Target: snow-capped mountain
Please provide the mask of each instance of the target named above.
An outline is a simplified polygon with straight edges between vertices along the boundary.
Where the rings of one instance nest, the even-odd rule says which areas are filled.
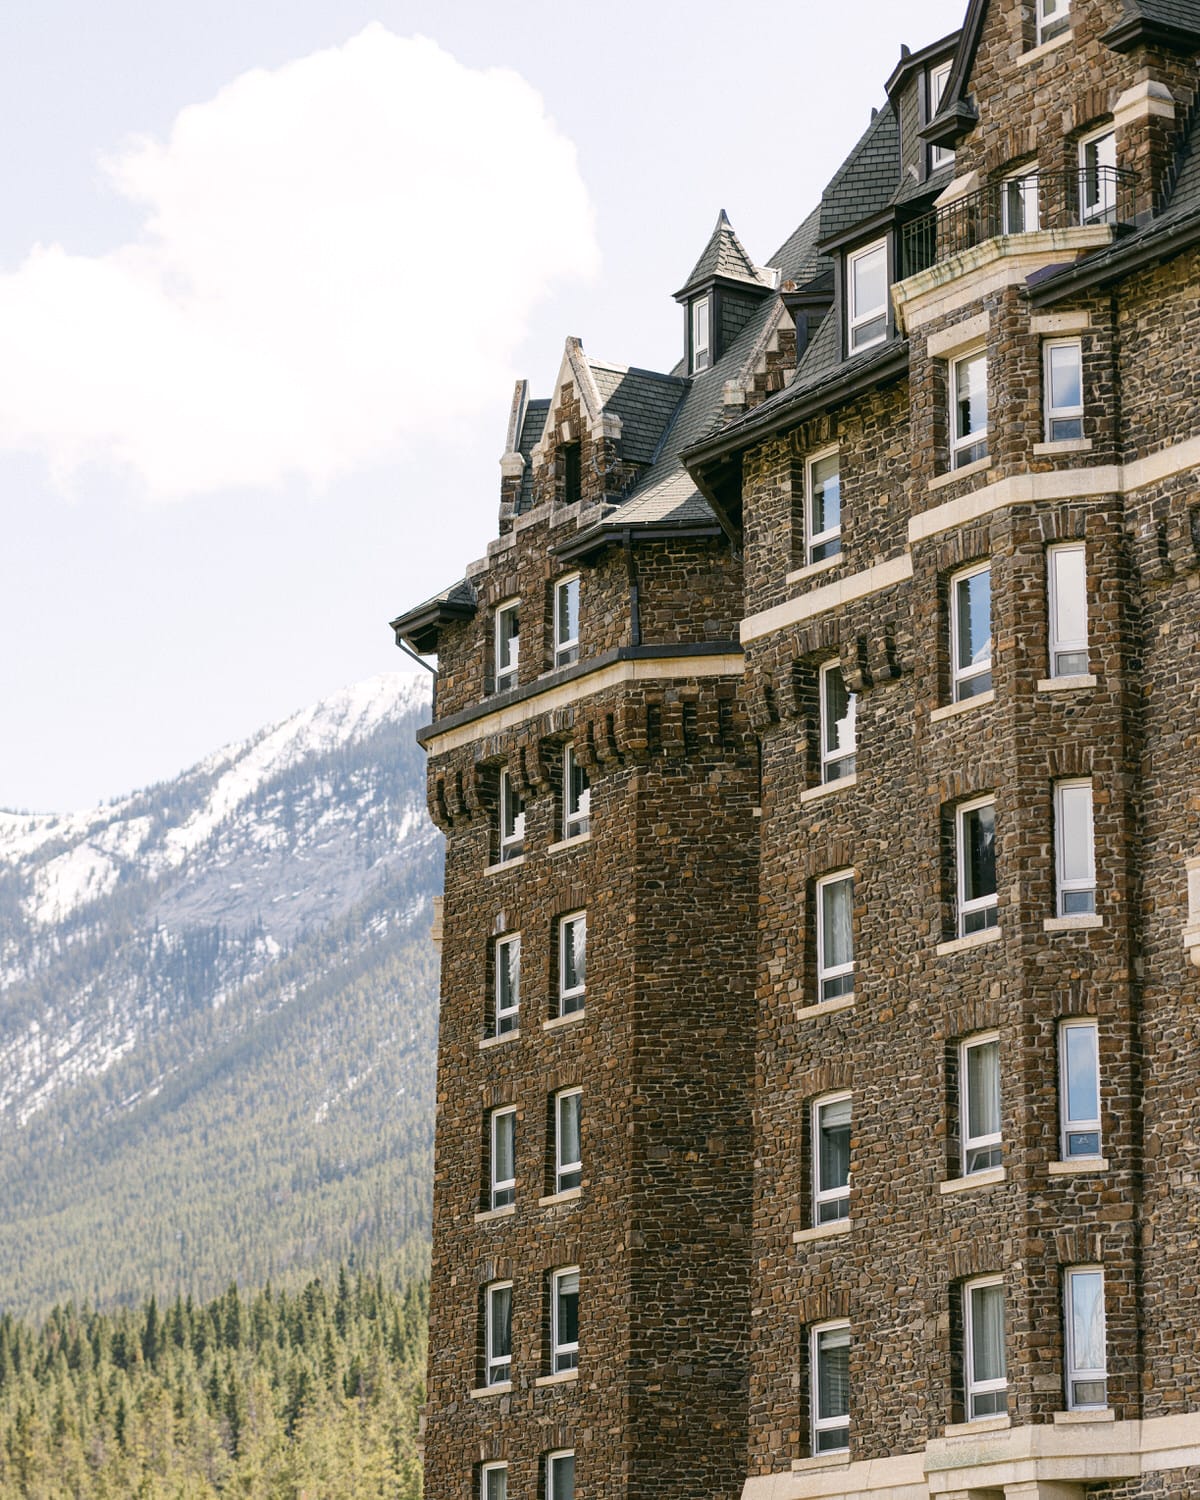
[[[222,1177],[209,1205],[221,1198],[244,1224],[245,1190],[295,1202],[294,1167],[342,1115],[358,1140],[355,1110],[383,1077],[383,1092],[362,1121],[362,1152],[351,1143],[339,1175],[354,1177],[356,1154],[378,1157],[384,1096],[405,1098],[404,1123],[431,1088],[435,985],[427,934],[431,904],[440,876],[440,838],[424,813],[423,760],[413,733],[428,716],[428,678],[389,673],[343,690],[243,742],[219,750],[174,780],[86,812],[58,816],[0,813],[0,1204],[0,1308],[59,1295],[113,1295],[127,1289],[106,1270],[75,1286],[64,1231],[64,1213],[94,1249],[99,1220],[85,1211],[93,1189],[121,1190],[143,1163],[130,1142],[139,1136],[154,1160],[172,1160],[204,1116],[203,1142],[223,1139],[232,1162],[248,1140],[280,1139],[263,1181],[264,1152],[256,1149],[254,1185]],[[189,1285],[244,1273],[242,1263],[224,1268],[180,1228],[156,1270]],[[284,1250],[263,1236],[272,1266],[322,1253],[343,1236],[327,1213],[302,1249],[292,1212]],[[6,1238],[26,1244],[44,1230],[52,1264],[14,1285],[5,1284]],[[259,1098],[235,1120],[226,1105],[253,1073]],[[203,1217],[203,1174],[186,1171],[188,1208]],[[152,1194],[134,1194],[141,1208],[172,1215]],[[239,1255],[253,1254],[251,1237],[238,1232]],[[420,1231],[405,1209],[404,1235]]]

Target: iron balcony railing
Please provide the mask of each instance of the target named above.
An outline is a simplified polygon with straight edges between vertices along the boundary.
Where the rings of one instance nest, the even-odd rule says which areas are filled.
[[[956,200],[902,227],[902,278],[917,273],[991,238],[1057,228],[1106,224],[1121,225],[1133,223],[1136,206],[1136,180],[1134,174],[1109,166],[1094,166],[1059,174],[1035,173],[1005,179]]]

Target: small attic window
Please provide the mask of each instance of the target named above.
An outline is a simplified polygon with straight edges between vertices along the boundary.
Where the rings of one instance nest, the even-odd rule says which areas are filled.
[[[1037,23],[1036,44],[1040,46],[1065,32],[1070,27],[1070,0],[1036,0]]]
[[[928,77],[928,93],[929,119],[935,118],[939,110],[950,75],[953,59],[948,59],[930,69]],[[930,147],[930,170],[935,171],[953,162],[955,158],[954,150],[935,144]]]
[[[708,368],[711,362],[710,347],[711,299],[708,295],[695,299],[691,305],[691,336],[690,369],[692,373]]]
[[[571,505],[578,503],[582,497],[581,449],[578,442],[562,444],[561,450],[563,463],[563,505]]]
[[[887,335],[888,313],[888,257],[887,242],[884,238],[849,255],[846,262],[847,298],[847,339],[849,352],[853,354],[882,341]]]

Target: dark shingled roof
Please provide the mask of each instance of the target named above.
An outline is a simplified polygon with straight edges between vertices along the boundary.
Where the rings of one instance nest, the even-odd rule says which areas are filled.
[[[1200,0],[1125,0],[1125,10],[1129,19],[1145,21],[1183,31],[1194,31],[1200,34]]]
[[[825,191],[821,204],[820,237],[822,241],[835,237],[882,212],[889,206],[899,184],[900,172],[900,145],[898,124],[890,106],[880,111]]]
[[[604,409],[620,417],[622,424],[622,451],[625,458],[637,463],[653,463],[665,432],[685,396],[688,382],[678,377],[636,368],[622,368],[588,360]]]
[[[522,475],[521,488],[517,503],[517,513],[523,513],[533,506],[532,483],[533,475],[531,458],[533,451],[541,437],[549,414],[551,403],[549,399],[538,399],[527,402],[517,449],[525,459],[525,468]]]
[[[676,298],[682,298],[689,292],[718,277],[752,284],[761,287],[764,281],[738,239],[726,214],[722,208],[708,243]]]
[[[831,269],[832,262],[817,251],[816,246],[820,235],[821,209],[818,205],[770,259],[769,264],[779,269],[782,282],[790,280],[801,286]]]

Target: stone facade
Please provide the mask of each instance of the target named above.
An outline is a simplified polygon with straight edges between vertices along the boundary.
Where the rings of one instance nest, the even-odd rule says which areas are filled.
[[[536,444],[510,432],[498,539],[468,572],[471,608],[434,601],[394,623],[401,638],[439,655],[438,719],[427,732],[431,812],[447,835],[427,1466],[430,1495],[485,1500],[481,1465],[506,1463],[507,1497],[549,1500],[547,1454],[573,1452],[575,1495],[873,1500],[1170,1500],[1200,1494],[1200,1325],[1196,967],[1187,871],[1200,852],[1200,226],[1185,154],[1199,74],[1200,10],[1174,0],[1171,27],[1121,0],[1073,0],[1067,26],[1039,44],[1037,6],[1022,0],[972,0],[961,37],[902,60],[889,87],[898,127],[871,131],[826,195],[844,227],[847,197],[895,163],[887,204],[862,197],[862,235],[794,237],[779,253],[778,301],[758,278],[715,366],[690,380],[631,371],[617,399],[571,341]],[[887,333],[873,354],[849,354],[848,255],[885,236],[894,268]],[[1095,1025],[1101,1105],[1096,1149],[1066,1150],[1062,1051],[1069,1022]],[[1102,1364],[1085,1399],[1072,1392],[1064,1287],[1070,1271],[1103,1274]],[[1083,171],[1080,141],[1111,126],[1122,199],[1094,223],[1045,222]],[[1084,549],[1087,628],[1071,671],[1055,670],[1049,558],[1065,544]],[[820,1218],[814,1104],[850,1095],[848,1215]],[[973,929],[963,916],[964,809],[986,799],[994,811],[995,913]],[[987,689],[957,697],[960,574],[987,568]],[[847,1441],[821,1435],[814,1329],[849,1324]],[[1056,822],[1063,784],[1091,788],[1088,899],[1070,910]],[[973,1165],[964,1044],[995,1041],[999,1085],[992,1155]],[[986,1351],[966,1325],[974,1278],[1003,1286],[1003,1374],[989,1409],[973,1406]],[[955,167],[929,175],[920,136],[930,67],[954,57]],[[822,879],[851,873],[852,981],[823,991]],[[1042,222],[964,236],[964,204],[995,204],[1003,176],[1037,168]],[[550,1370],[549,1276],[580,1267],[578,1372]],[[853,771],[824,780],[822,694],[831,666],[854,701]],[[1077,344],[1081,395],[1068,437],[1048,429],[1046,349],[1055,340]],[[489,1384],[483,1367],[484,1289],[513,1282],[511,1381]],[[587,1003],[558,1015],[558,920],[587,911]],[[841,547],[810,560],[813,459],[837,452]],[[553,1096],[582,1088],[582,1184],[555,1192]],[[985,451],[954,468],[956,366],[982,354],[987,396],[970,417]],[[516,1108],[515,1204],[489,1205],[489,1113]],[[521,934],[520,1030],[494,1034],[495,941]],[[522,649],[516,685],[494,691],[496,611],[519,598]],[[556,665],[555,583],[579,574],[579,661]],[[567,839],[562,812],[566,746],[590,778],[590,832]],[[504,862],[497,845],[501,775],[524,801],[523,853]],[[650,458],[633,456],[635,382],[664,435]],[[928,255],[915,267],[895,247],[922,214]],[[818,309],[801,341],[781,304]],[[563,488],[571,446],[582,455],[578,496]]]

